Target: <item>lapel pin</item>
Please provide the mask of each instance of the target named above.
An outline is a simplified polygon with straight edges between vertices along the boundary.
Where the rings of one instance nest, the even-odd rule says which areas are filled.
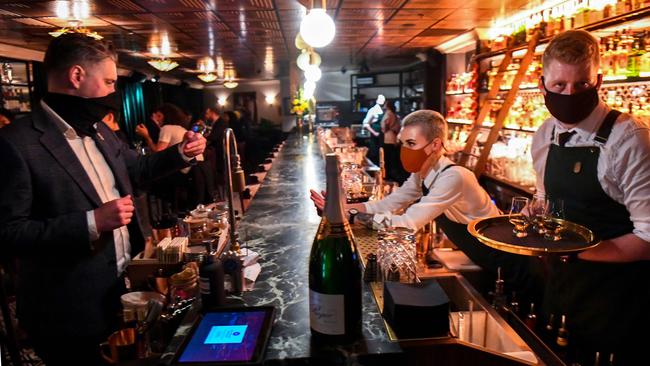
[[[104,139],[102,135],[100,134],[102,133],[97,132],[97,136],[103,141],[104,141]]]

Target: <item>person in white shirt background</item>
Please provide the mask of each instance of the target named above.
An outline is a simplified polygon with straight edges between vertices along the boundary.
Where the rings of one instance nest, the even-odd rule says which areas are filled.
[[[556,36],[545,49],[543,57],[543,75],[538,84],[551,116],[534,135],[531,152],[537,176],[537,195],[564,201],[565,219],[589,227],[602,241],[599,245],[572,258],[549,257],[547,287],[544,302],[545,317],[565,315],[571,338],[570,358],[581,364],[593,364],[596,351],[604,358],[606,354],[614,354],[617,365],[633,364],[648,357],[641,352],[650,339],[646,332],[641,336],[636,332],[638,325],[650,325],[650,187],[650,128],[630,116],[611,109],[599,98],[598,91],[601,85],[599,41],[586,31],[572,30]]]
[[[368,131],[370,134],[368,150],[368,158],[374,162],[379,163],[378,159],[379,155],[379,147],[381,147],[382,141],[382,134],[380,122],[381,122],[384,112],[382,108],[386,100],[384,95],[379,94],[377,98],[374,106],[369,109],[362,123],[362,128]]]
[[[356,216],[363,220],[365,216],[382,225],[408,228],[417,230],[434,220],[452,242],[488,273],[490,278],[487,282],[492,283],[491,279],[496,277],[498,267],[502,267],[503,274],[507,284],[523,296],[532,299],[536,299],[535,289],[538,284],[529,270],[530,263],[528,258],[494,250],[482,244],[467,231],[467,224],[474,219],[499,215],[500,213],[485,190],[480,185],[472,171],[456,165],[444,155],[444,145],[447,139],[448,129],[447,123],[440,113],[430,110],[420,110],[405,116],[398,139],[401,143],[400,159],[406,171],[411,173],[406,182],[386,198],[378,201],[345,205],[346,209],[359,212]],[[317,208],[322,209],[324,205],[324,196],[312,190],[311,197]],[[402,209],[406,209],[403,214],[391,214]]]

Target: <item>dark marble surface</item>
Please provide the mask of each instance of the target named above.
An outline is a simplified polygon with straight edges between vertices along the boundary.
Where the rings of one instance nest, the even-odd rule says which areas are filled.
[[[242,295],[240,300],[249,305],[273,305],[276,309],[276,320],[266,354],[267,361],[300,360],[311,363],[338,364],[377,363],[367,359],[373,355],[381,355],[383,362],[402,352],[399,345],[388,340],[380,314],[368,288],[363,289],[363,334],[356,342],[346,345],[327,345],[313,342],[310,335],[308,301],[308,260],[311,247],[320,219],[309,197],[309,188],[321,190],[325,187],[324,160],[321,155],[315,136],[302,136],[294,134],[289,137],[240,224],[239,231],[241,238],[251,240],[262,237],[262,243],[250,247],[261,255],[262,271],[255,284],[255,289]]]

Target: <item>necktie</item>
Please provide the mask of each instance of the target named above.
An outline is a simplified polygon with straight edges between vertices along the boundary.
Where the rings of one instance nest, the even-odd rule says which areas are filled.
[[[574,131],[569,131],[561,133],[560,132],[558,142],[560,147],[564,147],[566,144],[570,139],[576,132]]]

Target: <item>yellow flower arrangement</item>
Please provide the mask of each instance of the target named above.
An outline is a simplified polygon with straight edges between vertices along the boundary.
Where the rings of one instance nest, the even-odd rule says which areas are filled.
[[[291,114],[301,116],[309,112],[309,101],[303,97],[303,91],[301,87],[296,93],[296,95],[292,103]]]

